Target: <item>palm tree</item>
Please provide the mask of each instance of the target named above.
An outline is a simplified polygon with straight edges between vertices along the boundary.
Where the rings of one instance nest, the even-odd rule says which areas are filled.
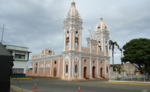
[[[114,66],[114,50],[115,46],[117,46],[119,50],[119,46],[116,41],[114,42],[111,40],[109,40],[109,49],[112,49],[112,63]]]

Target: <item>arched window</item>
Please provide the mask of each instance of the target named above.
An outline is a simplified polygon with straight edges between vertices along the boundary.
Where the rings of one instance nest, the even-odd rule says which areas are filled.
[[[76,35],[78,32],[79,31],[76,31]]]
[[[99,46],[100,52],[101,50],[101,46]]]
[[[106,29],[107,29],[106,25],[105,28]]]
[[[54,63],[56,64],[58,62],[55,61]]]
[[[106,70],[108,74],[108,67],[106,67]]]
[[[100,29],[100,27],[97,28]]]
[[[68,47],[69,43],[69,36],[66,40],[66,44]]]
[[[86,63],[86,59],[84,59],[84,63]]]
[[[102,64],[102,61],[99,63]]]
[[[100,44],[100,41],[99,42]]]
[[[77,65],[75,65],[75,73],[78,73]]]
[[[37,66],[35,69],[35,73],[37,73]]]
[[[75,38],[75,45],[78,46],[78,38]]]
[[[95,60],[93,60],[93,63],[95,63]]]
[[[68,65],[66,65],[66,73],[68,73]]]
[[[69,33],[69,31],[66,32]]]

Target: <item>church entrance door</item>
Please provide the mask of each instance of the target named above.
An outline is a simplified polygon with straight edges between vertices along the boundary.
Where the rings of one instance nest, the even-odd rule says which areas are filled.
[[[103,69],[101,67],[100,70],[100,75],[102,78],[103,71],[102,73]]]
[[[86,78],[87,72],[87,67],[84,67],[84,78]]]
[[[53,76],[56,77],[56,68],[55,66]]]
[[[93,69],[92,73],[92,77],[95,78],[95,66],[93,66],[92,71]]]

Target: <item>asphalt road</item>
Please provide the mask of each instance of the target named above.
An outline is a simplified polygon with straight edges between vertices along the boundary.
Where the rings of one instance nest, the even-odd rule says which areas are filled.
[[[135,85],[119,84],[113,84],[101,83],[101,81],[107,81],[105,80],[89,81],[76,82],[70,81],[64,81],[60,79],[50,78],[38,78],[34,77],[33,79],[25,80],[12,80],[12,85],[15,86],[19,87],[21,86],[24,90],[25,89],[33,91],[35,83],[36,83],[37,88],[37,92],[78,92],[78,88],[80,85],[80,88],[81,92],[150,92],[150,86],[139,85]],[[18,84],[20,83],[20,85]]]

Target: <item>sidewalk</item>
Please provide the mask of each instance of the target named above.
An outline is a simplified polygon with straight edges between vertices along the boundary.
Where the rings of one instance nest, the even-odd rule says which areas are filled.
[[[105,83],[118,84],[124,84],[137,85],[143,85],[150,86],[150,82],[144,82],[132,81],[119,81],[109,80],[107,81],[103,81],[100,83]]]

